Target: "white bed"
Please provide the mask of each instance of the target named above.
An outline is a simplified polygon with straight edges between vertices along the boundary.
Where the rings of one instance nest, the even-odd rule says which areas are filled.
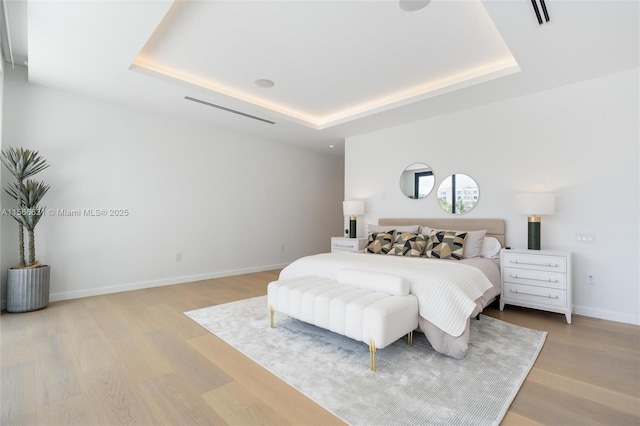
[[[449,356],[461,359],[468,348],[470,319],[476,316],[501,293],[499,260],[480,256],[457,260],[364,253],[327,253],[298,259],[282,270],[280,280],[308,275],[313,275],[334,279],[340,270],[347,268],[388,273],[403,276],[411,282],[411,292],[418,297],[420,307],[419,328],[426,336],[435,350]],[[377,230],[404,227],[416,227],[420,233],[423,228],[428,235],[429,229],[463,231],[486,231],[485,235],[475,232],[475,237],[497,239],[485,242],[494,244],[491,253],[504,244],[505,225],[502,219],[389,219],[379,219]]]

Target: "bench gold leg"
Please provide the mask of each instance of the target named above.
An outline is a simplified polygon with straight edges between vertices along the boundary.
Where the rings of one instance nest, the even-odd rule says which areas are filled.
[[[408,345],[411,346],[413,345],[413,331],[410,331],[408,334]]]
[[[274,328],[274,310],[272,306],[269,307],[270,319],[270,327],[273,328]]]
[[[375,357],[376,349],[375,344],[373,340],[370,340],[369,344],[370,354],[370,369],[375,372],[376,370],[376,362]]]

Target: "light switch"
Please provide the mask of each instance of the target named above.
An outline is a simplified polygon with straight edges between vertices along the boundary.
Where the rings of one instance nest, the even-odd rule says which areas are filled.
[[[578,243],[589,244],[595,244],[596,240],[596,237],[594,233],[577,233],[576,236],[576,240]]]

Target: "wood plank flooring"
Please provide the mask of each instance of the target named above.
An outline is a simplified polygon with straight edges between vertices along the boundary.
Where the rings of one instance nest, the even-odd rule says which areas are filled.
[[[1,313],[0,322],[0,400],[2,425],[124,425],[231,424],[318,425],[341,424],[340,420],[185,316],[185,311],[265,294],[267,283],[277,278],[279,271],[265,272],[51,303],[45,310],[20,314]],[[562,315],[508,306],[502,312],[491,306],[486,314],[515,324],[549,332],[544,348],[504,419],[503,425],[640,425],[640,327],[574,315],[572,325],[567,325]]]

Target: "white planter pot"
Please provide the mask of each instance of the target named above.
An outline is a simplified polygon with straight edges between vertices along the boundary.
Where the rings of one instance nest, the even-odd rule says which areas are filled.
[[[8,269],[7,292],[7,311],[16,313],[33,311],[45,308],[49,302],[50,276],[50,265],[45,265],[38,268]]]

